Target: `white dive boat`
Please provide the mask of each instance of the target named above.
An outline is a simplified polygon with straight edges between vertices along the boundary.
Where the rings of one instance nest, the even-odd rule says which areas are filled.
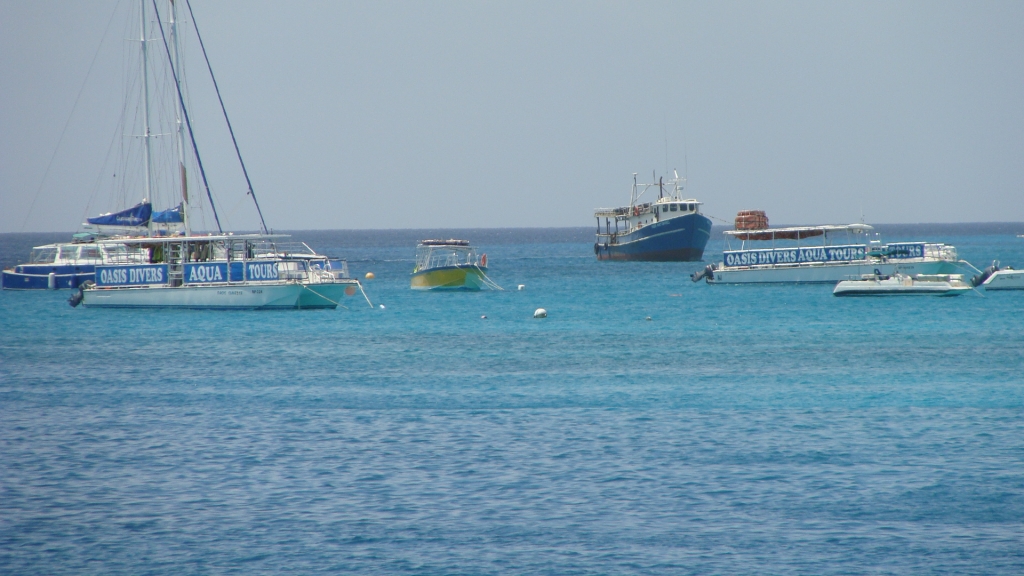
[[[939,243],[909,242],[883,244],[877,241],[864,242],[865,233],[874,229],[867,224],[829,225],[780,228],[768,228],[766,215],[760,211],[744,211],[737,216],[736,229],[725,232],[730,247],[722,253],[724,260],[690,276],[695,282],[704,277],[709,284],[778,283],[834,283],[877,271],[884,275],[892,275],[898,271],[908,274],[952,274],[961,270],[955,247]],[[764,242],[767,248],[751,248],[751,242]],[[739,249],[732,249],[732,242],[739,240]]]
[[[94,267],[94,279],[81,284],[69,302],[74,306],[98,307],[257,309],[292,308],[336,308],[342,298],[363,291],[359,281],[348,276],[346,263],[318,254],[303,244],[298,250],[283,245],[284,235],[269,234],[254,193],[225,109],[221,106],[246,183],[248,196],[253,199],[262,234],[236,234],[223,232],[198,151],[181,80],[177,3],[170,1],[165,14],[148,14],[147,3],[157,12],[157,2],[141,0],[139,15],[142,77],[139,83],[142,92],[145,198],[162,188],[156,184],[157,173],[175,175],[168,187],[180,193],[181,203],[167,219],[148,218],[145,222],[130,210],[89,220],[89,225],[113,227],[113,233],[132,233],[131,228],[142,226],[150,233],[95,240],[94,245],[107,256]],[[164,131],[151,129],[149,76],[173,80],[165,97],[153,100],[174,104],[174,113],[163,116],[166,122],[175,124],[173,143],[177,146],[167,152],[174,169],[154,171],[150,140]],[[204,235],[192,233],[191,209],[200,199],[190,199],[186,164],[189,160],[197,166],[218,232]],[[149,71],[158,62],[148,62],[146,45],[151,41],[157,47],[148,54],[161,60],[166,72],[159,75]],[[191,147],[186,148],[185,126]],[[151,23],[157,30],[146,30]]]
[[[939,274],[931,275],[919,274],[914,276],[898,273],[891,275],[885,275],[877,273],[864,275],[860,280],[845,280],[838,283],[832,293],[836,296],[884,296],[907,295],[956,296],[973,289],[970,285],[963,280],[963,276],[959,274]]]
[[[1024,290],[1024,270],[1018,270],[1011,267],[1001,268],[998,261],[994,261],[991,266],[987,268],[978,275],[972,278],[971,282],[973,286],[981,288],[987,291],[992,290]]]
[[[282,251],[280,241],[288,236],[261,234],[220,235],[125,239],[96,242],[101,246],[108,243],[136,248],[148,254],[147,263],[127,262],[96,266],[94,283],[86,283],[72,299],[72,305],[82,304],[87,307],[228,309],[335,308],[343,297],[355,295],[363,290],[357,279],[348,278],[347,265],[309,250]]]

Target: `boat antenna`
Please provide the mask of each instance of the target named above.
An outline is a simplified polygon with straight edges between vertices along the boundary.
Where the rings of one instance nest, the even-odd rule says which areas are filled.
[[[684,181],[688,182],[688,149],[687,140],[684,134]]]
[[[141,0],[140,5],[141,51],[142,76],[144,107],[144,129],[145,173],[146,177],[145,196],[148,201],[152,196],[152,179],[151,140],[153,136],[150,127],[150,104],[149,83],[146,30],[146,13],[144,0]],[[147,222],[148,235],[153,236],[151,217]],[[154,11],[156,6],[154,2]]]
[[[668,168],[668,139],[667,124],[667,120],[663,115],[664,140],[665,164],[665,171],[667,174]]]
[[[188,182],[184,156],[185,150],[183,122],[180,106],[176,110],[176,122],[175,127],[180,179],[182,200],[181,207],[181,214],[186,236],[191,236],[191,231],[189,211],[189,205]],[[175,66],[180,70],[182,60],[179,39],[177,11],[177,5],[174,0],[169,0],[170,31],[175,62]]]
[[[185,2],[194,26],[200,46],[210,74],[231,138],[248,187],[248,194],[252,197],[259,216],[264,233],[269,233],[257,200],[254,193],[253,188],[241,155],[240,150],[224,105],[218,85],[213,73],[211,64],[210,63],[189,1],[187,0]]]
[[[223,232],[209,186],[204,167],[200,157],[195,139],[193,130],[188,112],[184,102],[180,83],[177,72],[174,67],[173,60],[162,23],[158,18],[160,32],[168,59],[171,64],[171,71],[174,79],[179,101],[186,124],[188,128],[193,151],[196,157],[203,183],[210,201],[216,223],[218,228],[218,232],[223,233]],[[159,14],[156,3],[156,0],[152,0],[155,13]]]

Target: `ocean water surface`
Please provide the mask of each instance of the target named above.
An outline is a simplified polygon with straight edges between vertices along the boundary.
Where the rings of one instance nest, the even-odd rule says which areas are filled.
[[[833,298],[830,286],[711,286],[689,282],[699,263],[597,263],[589,228],[436,231],[322,231],[293,233],[319,251],[347,258],[354,275],[375,274],[366,284],[373,308],[357,295],[336,311],[207,312],[71,309],[67,292],[0,292],[0,574],[412,573],[417,574],[1020,574],[1024,566],[1024,292],[970,294],[956,298]],[[466,237],[488,255],[492,278],[507,291],[423,294],[407,289],[417,240],[435,236]],[[900,226],[879,226],[885,240],[945,241],[980,268],[994,260],[1024,268],[1024,225]],[[69,235],[0,234],[0,264],[24,261],[30,247]],[[716,234],[704,259],[717,262],[725,242]],[[539,306],[550,312],[544,321],[531,318]]]

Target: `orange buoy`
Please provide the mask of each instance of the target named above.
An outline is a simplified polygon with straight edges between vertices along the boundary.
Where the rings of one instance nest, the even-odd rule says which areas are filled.
[[[480,266],[482,267],[486,267],[487,265],[487,257],[486,253],[485,253],[481,255],[480,260]]]
[[[356,290],[355,286],[349,286],[345,288],[345,294],[348,296],[353,296],[356,294]]]

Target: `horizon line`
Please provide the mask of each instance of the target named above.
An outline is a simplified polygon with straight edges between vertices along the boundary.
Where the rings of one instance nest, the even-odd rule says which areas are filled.
[[[435,227],[379,228],[269,228],[270,232],[324,232],[347,231],[401,231],[436,230],[551,230],[592,229],[594,225],[584,226],[494,226],[472,227],[451,227],[439,226]],[[868,224],[872,226],[918,226],[927,225],[938,226],[1005,225],[1018,225],[1024,227],[1024,221],[991,221],[981,222],[920,222],[886,223]],[[77,230],[54,230],[52,231],[42,231],[0,232],[0,235],[15,234],[76,234]],[[797,226],[804,224],[794,224],[782,223],[771,227],[775,228]],[[712,228],[729,228],[726,224],[713,223]],[[244,233],[251,233],[245,229],[231,232]],[[199,232],[204,234],[212,231]]]

